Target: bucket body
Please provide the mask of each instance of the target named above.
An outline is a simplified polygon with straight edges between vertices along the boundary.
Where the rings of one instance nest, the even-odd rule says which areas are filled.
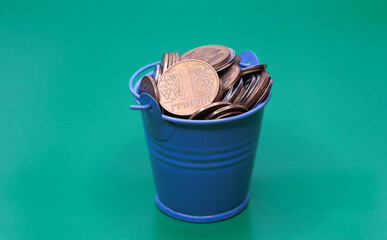
[[[161,114],[158,104],[148,94],[140,94],[138,102],[144,106],[151,106],[151,110],[142,110],[142,116],[156,189],[156,204],[166,214],[177,219],[190,222],[211,222],[223,220],[232,217],[245,209],[249,200],[249,187],[253,169],[265,105],[270,97],[263,103],[246,113],[229,118],[216,120],[190,120],[173,118]],[[138,83],[135,88],[136,94],[138,90]]]

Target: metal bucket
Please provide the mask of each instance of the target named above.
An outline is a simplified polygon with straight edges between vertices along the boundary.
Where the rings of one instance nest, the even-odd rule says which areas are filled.
[[[270,98],[271,92],[266,101],[247,112],[233,117],[216,120],[188,120],[162,115],[159,107],[155,100],[147,94],[138,95],[139,81],[133,89],[133,82],[136,77],[159,63],[157,62],[143,67],[134,74],[129,83],[130,89],[139,106],[131,106],[132,109],[142,109],[142,115],[156,189],[156,205],[166,214],[177,219],[190,222],[212,222],[227,219],[239,213],[245,209],[249,201],[249,187],[253,169],[255,156],[258,143],[264,108]],[[246,62],[241,65],[246,66]]]

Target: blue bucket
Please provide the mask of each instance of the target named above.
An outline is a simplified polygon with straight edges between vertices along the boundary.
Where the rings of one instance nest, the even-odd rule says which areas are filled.
[[[130,89],[138,104],[130,108],[142,110],[142,115],[156,189],[156,205],[166,214],[174,218],[189,222],[213,222],[223,220],[236,215],[245,209],[249,201],[249,189],[259,137],[264,108],[270,98],[271,92],[266,101],[247,112],[233,117],[216,120],[188,120],[162,115],[158,103],[148,94],[138,94],[139,80],[133,88],[133,82],[136,77],[143,74],[147,70],[155,67],[160,62],[156,62],[139,69],[131,78],[129,83]],[[241,63],[241,66],[246,66],[246,63]]]

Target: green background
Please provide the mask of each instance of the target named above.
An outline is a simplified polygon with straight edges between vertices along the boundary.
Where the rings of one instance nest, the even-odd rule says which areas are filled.
[[[386,153],[387,81],[386,77],[387,31],[386,4],[382,1],[270,1],[254,2],[230,1],[98,1],[94,3],[77,1],[0,1],[0,239],[238,239],[387,239],[387,174]],[[221,44],[234,48],[237,53],[247,49],[256,51],[262,63],[266,63],[274,82],[272,98],[266,108],[251,189],[251,203],[243,213],[229,220],[213,224],[193,224],[176,221],[162,214],[154,205],[155,192],[140,112],[129,110],[129,105],[134,103],[127,86],[130,75],[141,66],[161,59],[163,51],[177,51],[181,54],[190,49],[204,44]]]

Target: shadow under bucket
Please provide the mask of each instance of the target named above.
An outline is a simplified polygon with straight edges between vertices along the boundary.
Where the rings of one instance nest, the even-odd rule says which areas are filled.
[[[229,218],[239,213],[245,209],[249,201],[249,188],[265,105],[269,101],[271,93],[264,102],[248,112],[233,117],[216,120],[189,120],[170,117],[162,114],[157,102],[147,94],[138,95],[139,81],[133,89],[133,81],[139,75],[158,64],[157,62],[146,66],[137,71],[132,77],[129,84],[131,91],[139,105],[131,108],[142,110],[142,115],[153,173],[156,189],[156,205],[166,214],[177,219],[190,222],[214,222]]]

